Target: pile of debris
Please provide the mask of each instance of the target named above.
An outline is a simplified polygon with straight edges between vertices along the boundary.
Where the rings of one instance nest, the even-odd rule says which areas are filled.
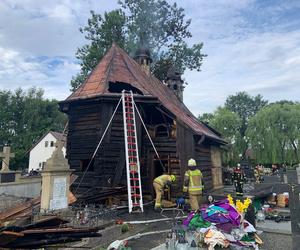
[[[247,199],[244,202],[239,200],[234,202],[231,196],[228,199],[217,201],[212,204],[203,207],[197,212],[191,212],[185,220],[183,221],[182,226],[173,228],[172,232],[168,234],[166,241],[166,249],[186,249],[183,247],[195,247],[207,245],[209,250],[215,249],[217,245],[224,247],[238,248],[240,247],[252,249],[257,249],[262,242],[258,235],[254,226],[250,222],[245,219],[245,213],[251,201]]]
[[[120,197],[125,194],[127,194],[127,190],[125,186],[121,187],[112,187],[114,188],[106,187],[108,188],[100,187],[94,187],[88,190],[87,192],[80,195],[76,196],[77,201],[75,202],[78,204],[83,203],[87,204],[103,203],[108,202],[115,197]],[[127,200],[127,195],[126,198]]]
[[[22,204],[0,214],[0,248],[17,248],[28,249],[46,247],[46,246],[78,241],[79,241],[83,238],[92,237],[99,237],[102,235],[97,231],[104,229],[101,227],[91,227],[75,228],[68,225],[69,221],[54,215],[45,216],[41,219],[37,219],[33,221],[34,211],[39,210],[40,202],[40,198],[36,198]]]

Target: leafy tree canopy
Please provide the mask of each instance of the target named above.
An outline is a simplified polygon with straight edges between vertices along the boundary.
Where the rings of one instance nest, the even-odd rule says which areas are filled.
[[[27,152],[36,140],[37,140],[46,132],[50,130],[61,131],[63,130],[66,120],[65,115],[58,110],[58,105],[56,100],[48,100],[43,99],[43,90],[32,88],[26,92],[21,89],[17,89],[15,92],[7,91],[0,91],[0,146],[7,144],[12,145],[12,151],[17,155],[11,162],[12,169],[23,169],[28,166],[28,156]]]
[[[225,164],[233,165],[240,161],[240,155],[245,158],[247,149],[249,148],[250,144],[249,138],[246,136],[246,132],[250,118],[256,115],[256,113],[268,103],[261,95],[251,96],[245,92],[239,92],[234,95],[228,96],[225,102],[224,107],[220,107],[213,113],[207,113],[198,118],[203,121],[207,123],[221,133],[224,138],[229,142],[227,150],[223,155],[223,160]]]
[[[192,35],[189,29],[191,23],[191,19],[186,19],[183,8],[178,7],[176,3],[170,4],[165,0],[119,0],[120,8],[109,12],[105,12],[104,15],[97,14],[91,10],[91,15],[86,26],[80,29],[80,32],[84,34],[89,43],[78,49],[76,56],[80,61],[81,69],[80,73],[71,80],[71,86],[73,91],[85,80],[87,76],[104,55],[106,51],[111,45],[114,42],[127,51],[130,55],[134,55],[139,46],[144,46],[150,49],[153,61],[152,68],[152,73],[161,80],[165,80],[168,69],[173,64],[183,73],[185,69],[196,70],[200,70],[203,58],[205,56],[202,52],[202,43],[194,44],[190,46],[187,41]]]
[[[287,163],[291,165],[294,163],[299,163],[300,151],[299,145],[300,141],[300,103],[293,103],[289,101],[282,101],[271,104],[260,110],[255,116],[250,119],[249,126],[246,133],[251,142],[251,146],[254,151],[257,160],[263,163]]]
[[[223,138],[226,139],[228,143],[226,151],[223,152],[223,163],[230,165],[235,165],[239,160],[239,154],[241,154],[240,149],[240,145],[242,142],[239,132],[240,127],[242,123],[241,118],[235,113],[231,111],[224,107],[218,107],[214,113],[206,113],[199,117],[200,120],[208,124],[222,134]]]
[[[238,92],[238,93],[234,95],[230,95],[226,100],[225,105],[226,108],[235,113],[242,119],[242,123],[240,129],[241,136],[243,137],[247,128],[249,119],[255,115],[260,109],[267,105],[268,101],[264,100],[262,96],[261,95],[253,96],[253,97],[248,94],[249,93],[243,92]]]
[[[229,142],[233,141],[235,140],[238,133],[238,131],[241,125],[241,120],[239,116],[235,113],[223,107],[218,107],[216,111],[212,114],[210,113],[206,113],[199,117],[200,120],[205,122],[207,123],[221,133],[224,138]]]

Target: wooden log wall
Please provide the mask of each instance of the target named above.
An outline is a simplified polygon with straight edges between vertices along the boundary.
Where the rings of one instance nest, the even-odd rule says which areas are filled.
[[[180,172],[181,178],[179,179],[181,187],[183,186],[183,181],[185,172],[188,168],[187,167],[187,163],[190,158],[194,157],[194,140],[193,135],[189,129],[188,129],[178,122],[177,123],[177,143],[178,153],[180,161],[180,167],[181,165]]]
[[[77,188],[78,184],[83,176],[82,161],[89,161],[95,150],[114,111],[116,103],[87,103],[79,106],[75,105],[70,108],[69,115],[69,130],[67,144],[67,157],[71,167],[79,177],[74,184],[72,188]],[[122,106],[120,106],[116,113],[108,130],[91,166],[84,176],[77,193],[82,193],[94,187],[113,187],[119,185],[126,185],[126,166],[124,138],[123,115]],[[137,121],[138,140],[141,141],[141,123]]]
[[[210,145],[204,144],[198,145],[195,140],[193,133],[188,129],[179,123],[177,125],[177,144],[179,156],[181,164],[181,177],[182,175],[181,182],[183,179],[184,174],[187,169],[187,163],[190,158],[194,158],[203,174],[203,180],[205,184],[205,188],[209,190],[212,189],[212,176],[211,169],[212,165],[211,160]]]
[[[211,190],[213,187],[212,174],[211,167],[212,169],[211,157],[210,146],[202,145],[195,145],[195,159],[203,175],[203,179],[206,191],[207,190]]]
[[[82,165],[90,160],[105,129],[113,113],[116,103],[108,102],[86,102],[88,103],[72,104],[69,110],[69,127],[67,145],[67,157],[71,167],[79,177],[74,184],[76,188],[84,172]],[[122,184],[126,185],[126,177],[123,118],[122,107],[120,106],[107,133],[103,142],[97,153],[92,166],[86,173],[84,178],[77,193],[82,193],[94,187],[101,187],[106,186],[113,187]],[[182,188],[183,177],[187,167],[187,162],[189,158],[194,157],[203,173],[206,188],[212,188],[210,146],[200,145],[195,144],[193,133],[177,121],[176,138],[153,138],[153,141],[160,156],[167,168],[168,173],[176,175],[178,181],[171,187],[173,199],[181,194]],[[141,171],[143,190],[146,193],[153,193],[152,182],[155,175],[155,154],[151,144],[143,128],[139,119],[137,119],[138,141],[141,163]],[[146,126],[154,126],[155,124],[146,124]]]
[[[176,138],[153,138],[153,142],[160,157],[162,162],[163,162],[167,172],[170,174],[175,174],[180,183],[180,167],[179,160],[177,155]],[[144,190],[148,193],[152,193],[152,184],[153,180],[156,176],[155,175],[155,167],[160,168],[162,168],[159,161],[157,158],[152,145],[151,144],[148,137],[144,134],[143,155],[143,161],[145,166],[142,171],[143,177],[143,181],[149,188],[148,190]],[[172,187],[172,195],[176,196],[180,190],[180,186],[177,181]],[[155,166],[154,161],[157,161],[157,165]],[[162,169],[158,170],[162,172]]]
[[[72,187],[72,189],[77,188],[78,184],[80,181],[82,174],[82,160],[88,161],[91,157],[97,145],[97,141],[99,140],[100,133],[102,126],[101,127],[100,105],[74,105],[70,108],[69,115],[69,123],[67,143],[67,153],[66,157],[68,158],[71,169],[75,169],[75,174],[79,177],[75,182]],[[78,189],[78,193],[82,193],[88,190],[97,181],[94,177],[94,173],[92,171],[88,171],[85,176],[84,180]]]
[[[98,156],[100,160],[97,168],[102,169],[99,173],[101,178],[100,185],[109,186],[115,186],[121,184],[126,185],[126,180],[125,155],[124,135],[123,118],[122,107],[120,106],[115,115],[109,128],[108,133],[106,137],[106,143],[101,146]]]

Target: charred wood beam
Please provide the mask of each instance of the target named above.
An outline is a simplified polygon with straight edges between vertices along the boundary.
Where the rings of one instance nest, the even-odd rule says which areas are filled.
[[[59,102],[59,106],[61,111],[64,112],[68,112],[70,109],[70,104],[74,103],[82,105],[83,103],[90,104],[96,102],[102,102],[113,101],[117,102],[121,97],[122,95],[121,93],[119,94],[106,94],[99,96],[92,97],[88,97],[72,100],[72,99]],[[158,98],[152,96],[148,96],[134,95],[135,102],[138,103],[149,103],[153,104],[154,103],[158,104],[160,103],[158,99]]]
[[[120,156],[119,161],[117,166],[116,171],[115,177],[113,181],[113,185],[111,186],[115,187],[118,183],[119,184],[120,181],[124,170],[125,164],[125,154],[124,150],[122,151],[120,151]]]
[[[163,106],[159,107],[156,106],[155,108],[162,113],[167,116],[171,119],[174,120],[176,118],[172,113],[167,110],[162,110],[165,108]]]

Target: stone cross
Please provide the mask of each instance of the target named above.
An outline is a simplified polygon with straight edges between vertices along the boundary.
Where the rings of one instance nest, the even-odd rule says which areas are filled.
[[[14,158],[15,156],[15,154],[14,153],[10,153],[10,148],[11,150],[10,146],[4,146],[3,148],[3,152],[0,152],[0,158],[4,158],[2,160],[2,165],[1,172],[6,172],[10,171],[9,166],[10,158]]]
[[[56,147],[52,154],[52,155],[46,162],[45,168],[44,169],[48,171],[50,170],[59,169],[69,169],[68,161],[67,160],[64,156],[62,149],[64,145],[64,142],[60,140],[57,140],[56,144],[55,142],[55,147]]]

